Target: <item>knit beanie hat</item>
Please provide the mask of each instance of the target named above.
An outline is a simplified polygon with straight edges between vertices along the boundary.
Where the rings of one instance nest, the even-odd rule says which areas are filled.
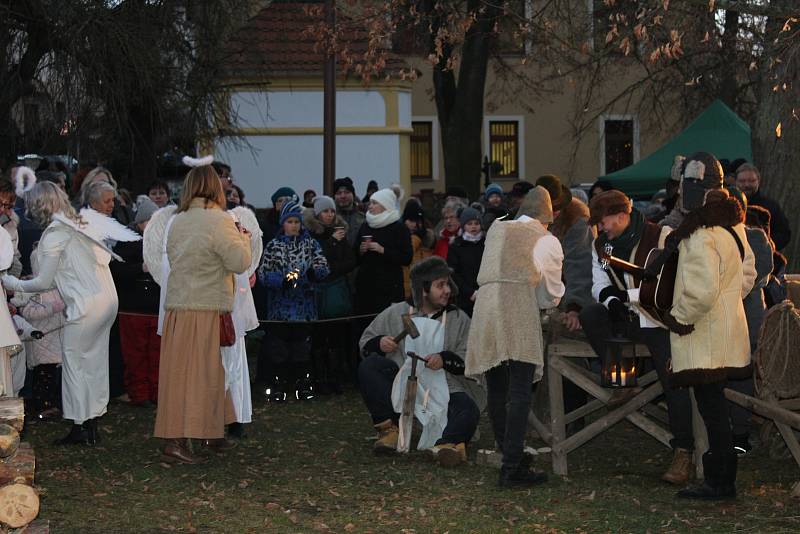
[[[462,210],[459,216],[459,221],[461,228],[465,225],[470,221],[475,220],[480,222],[482,216],[480,212],[476,209],[471,207],[467,207]]]
[[[353,194],[355,194],[355,188],[352,179],[349,177],[345,177],[334,180],[333,189],[334,193],[338,191],[339,189],[344,188],[348,190]]]
[[[414,306],[420,309],[423,303],[423,287],[425,283],[429,283],[444,277],[448,277],[451,290],[451,300],[455,300],[455,298],[458,294],[458,288],[451,277],[453,271],[448,265],[446,261],[440,257],[436,256],[430,256],[419,261],[412,265],[409,275]]]
[[[302,223],[303,217],[303,208],[298,202],[294,201],[288,201],[282,208],[280,216],[279,223],[282,225],[288,218],[295,217],[299,219]]]
[[[548,224],[553,222],[553,211],[550,196],[546,189],[541,186],[536,186],[525,195],[514,219],[518,219],[524,215],[537,220],[543,224]]]
[[[318,215],[327,209],[331,209],[335,211],[335,205],[334,201],[331,197],[324,195],[316,196],[313,201],[313,208],[315,215]]]
[[[492,182],[486,189],[484,193],[484,198],[488,200],[491,195],[495,194],[503,196],[503,191],[502,187],[498,184]]]
[[[271,196],[271,200],[274,205],[279,198],[285,197],[289,197],[296,202],[298,198],[296,192],[292,188],[284,186],[280,188]]]
[[[384,188],[372,194],[369,201],[374,201],[382,205],[387,210],[398,210],[398,197],[392,189]]]
[[[136,224],[140,224],[150,220],[152,216],[159,208],[153,201],[148,198],[143,198],[139,204],[136,212],[134,221]]]

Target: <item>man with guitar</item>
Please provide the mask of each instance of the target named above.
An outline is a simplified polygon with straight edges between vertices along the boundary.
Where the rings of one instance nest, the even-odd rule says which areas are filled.
[[[669,427],[674,437],[670,442],[674,452],[672,463],[661,479],[674,484],[682,484],[688,481],[693,469],[692,459],[693,439],[691,420],[691,405],[688,390],[671,389],[668,384],[670,353],[669,331],[661,321],[657,309],[644,306],[639,297],[644,265],[652,249],[663,248],[665,240],[671,229],[647,222],[642,214],[632,206],[631,200],[621,191],[612,190],[596,195],[590,202],[590,224],[597,224],[598,236],[594,241],[592,253],[592,295],[597,302],[582,309],[579,316],[582,328],[596,353],[602,358],[608,351],[608,338],[621,337],[648,346],[659,378],[664,388],[668,411]],[[658,282],[665,285],[667,276],[662,276]]]

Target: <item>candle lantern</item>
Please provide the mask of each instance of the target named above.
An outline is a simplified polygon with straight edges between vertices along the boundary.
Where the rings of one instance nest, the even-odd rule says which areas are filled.
[[[605,340],[607,351],[602,361],[601,374],[603,387],[616,388],[637,387],[637,374],[639,363],[636,353],[635,347],[635,343],[626,338],[620,337],[612,337]]]

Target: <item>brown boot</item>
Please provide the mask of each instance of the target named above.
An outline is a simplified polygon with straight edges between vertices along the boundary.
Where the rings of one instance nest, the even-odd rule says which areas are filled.
[[[466,451],[464,443],[452,444],[454,443],[445,443],[434,446],[433,450],[436,461],[443,467],[453,467],[466,462]]]
[[[666,482],[677,485],[684,485],[689,481],[693,474],[694,468],[692,452],[686,449],[676,448],[674,454],[672,462],[669,468],[661,477]]]
[[[384,421],[375,425],[374,426],[378,433],[377,439],[372,450],[376,454],[388,454],[396,451],[399,432],[399,428],[390,418]]]
[[[189,439],[183,438],[181,439],[169,439],[166,444],[162,452],[162,460],[172,463],[176,462],[191,465],[201,464],[205,462],[205,459],[194,455],[191,449],[191,445]]]
[[[215,439],[207,439],[202,441],[202,446],[216,453],[224,453],[229,451],[237,446],[239,444],[235,441],[229,440],[225,438],[219,438]]]

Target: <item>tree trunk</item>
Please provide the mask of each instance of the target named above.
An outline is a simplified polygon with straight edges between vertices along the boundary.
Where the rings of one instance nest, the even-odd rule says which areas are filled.
[[[467,2],[468,11],[475,14],[475,20],[466,34],[461,50],[458,81],[452,69],[448,69],[448,62],[453,52],[447,47],[434,68],[433,82],[440,126],[446,185],[464,188],[469,198],[477,198],[481,188],[481,167],[483,147],[481,139],[483,116],[485,84],[491,43],[495,38],[493,30],[494,22],[500,14],[501,8],[473,0]],[[441,22],[434,17],[431,34],[431,53],[435,52],[435,37]]]
[[[38,493],[30,486],[18,483],[14,483],[0,488],[0,523],[4,524],[12,528],[20,528],[32,522],[38,514],[40,505]]]
[[[794,117],[800,110],[795,108],[800,100],[800,42],[789,43],[791,32],[780,33],[786,19],[775,17],[768,20],[765,38],[765,64],[761,66],[762,72],[758,107],[753,127],[753,142],[754,160],[762,175],[761,188],[771,198],[778,200],[791,225],[792,235],[789,245],[783,251],[789,260],[788,272],[795,272],[800,266],[800,229],[797,224],[798,218],[791,215],[800,212],[800,191],[795,182],[800,176],[800,157],[797,152],[800,145],[800,121]],[[787,9],[793,7],[795,0],[772,0],[770,5]],[[766,62],[778,57],[782,62],[771,65]],[[780,136],[776,131],[780,124]]]

